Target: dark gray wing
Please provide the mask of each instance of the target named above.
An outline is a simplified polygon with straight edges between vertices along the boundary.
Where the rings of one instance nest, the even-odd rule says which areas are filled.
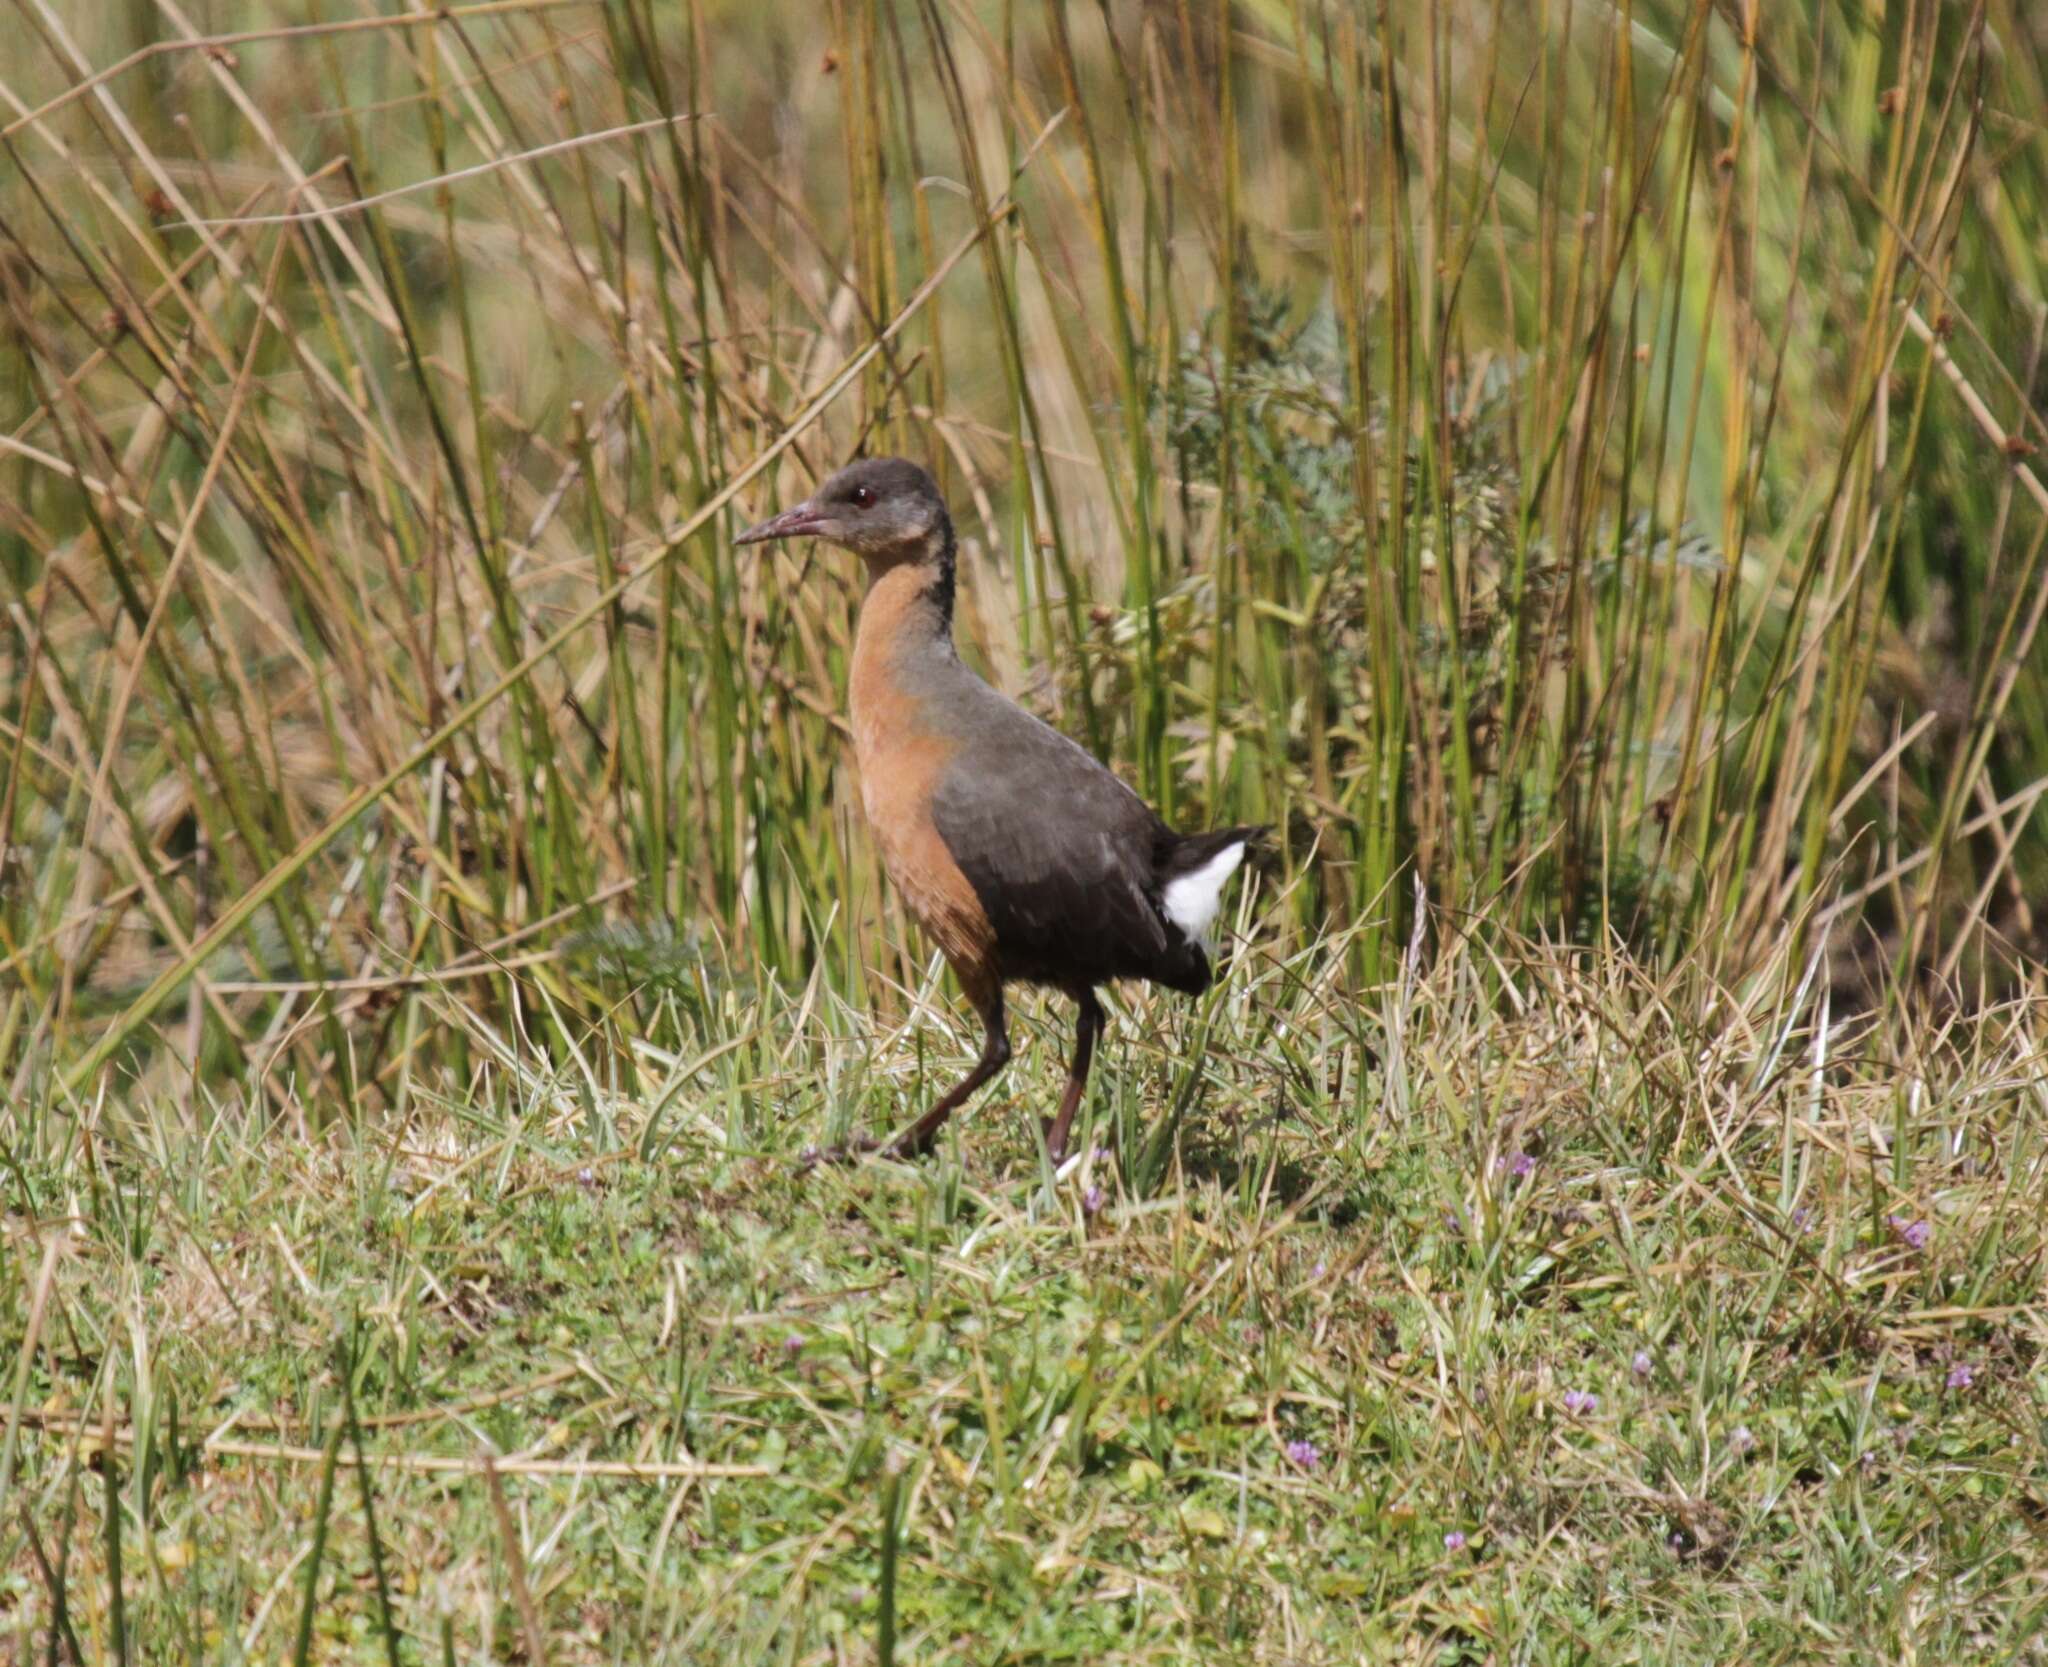
[[[1180,946],[1156,901],[1156,862],[1171,833],[1134,792],[1081,748],[1004,700],[999,707],[977,700],[967,724],[970,739],[950,764],[931,803],[934,825],[981,901],[995,930],[1004,977],[1062,985],[1093,984],[1120,977],[1151,976]]]

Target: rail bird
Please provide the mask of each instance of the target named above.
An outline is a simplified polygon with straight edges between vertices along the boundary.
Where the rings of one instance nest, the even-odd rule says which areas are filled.
[[[912,915],[940,949],[984,1026],[984,1047],[973,1069],[885,1149],[896,1157],[927,1154],[948,1118],[1010,1060],[1003,989],[1014,982],[1047,986],[1071,995],[1079,1009],[1074,1051],[1058,1111],[1042,1130],[1050,1158],[1062,1159],[1105,1018],[1096,989],[1114,980],[1143,979],[1192,996],[1211,985],[1215,949],[1209,935],[1224,888],[1261,829],[1247,826],[1178,834],[1097,758],[995,690],[959,658],[953,636],[956,540],[950,514],[931,476],[914,462],[892,458],[859,460],[830,477],[813,495],[737,536],[738,545],[802,537],[822,539],[861,557],[867,572],[849,679],[850,718],[863,802],[885,870]]]

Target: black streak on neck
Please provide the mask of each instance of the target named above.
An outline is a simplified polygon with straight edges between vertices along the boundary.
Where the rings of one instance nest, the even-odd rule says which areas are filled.
[[[925,593],[935,608],[944,633],[950,640],[956,593],[956,539],[949,517],[943,516],[933,536],[936,545],[935,574]]]

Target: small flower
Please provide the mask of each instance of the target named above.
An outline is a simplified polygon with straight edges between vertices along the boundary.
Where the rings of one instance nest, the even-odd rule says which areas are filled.
[[[1098,1145],[1093,1148],[1092,1157],[1094,1162],[1101,1163],[1108,1161],[1111,1155],[1109,1148],[1102,1145]]]
[[[785,1336],[782,1346],[785,1352],[792,1356],[800,1352],[803,1346],[803,1338],[798,1334],[792,1333]]]
[[[1098,1213],[1103,1206],[1105,1196],[1102,1188],[1098,1185],[1090,1185],[1083,1194],[1081,1202],[1085,1214],[1092,1216]]]
[[[1598,1411],[1599,1401],[1597,1394],[1583,1389],[1572,1389],[1566,1391],[1562,1397],[1562,1406],[1566,1413],[1573,1417],[1589,1416]]]
[[[1924,1250],[1931,1240],[1932,1232],[1930,1224],[1924,1220],[1909,1220],[1897,1215],[1892,1215],[1887,1218],[1888,1225],[1905,1244],[1916,1251]]]
[[[1287,1443],[1285,1453],[1290,1462],[1302,1469],[1313,1469],[1319,1464],[1321,1456],[1318,1448],[1311,1440],[1298,1438]]]
[[[1327,1263],[1318,1260],[1311,1271],[1311,1279],[1319,1282],[1327,1276]]]
[[[1467,1536],[1463,1531],[1454,1529],[1445,1533],[1443,1537],[1443,1543],[1446,1550],[1454,1553],[1465,1549],[1467,1544]]]
[[[1968,1362],[1959,1362],[1952,1367],[1946,1376],[1946,1386],[1951,1390],[1966,1390],[1974,1385],[1974,1369]]]
[[[1813,1224],[1812,1210],[1805,1206],[1800,1206],[1791,1211],[1790,1224],[1796,1232],[1805,1233],[1811,1231]]]
[[[1756,1439],[1746,1424],[1737,1426],[1731,1433],[1729,1440],[1730,1449],[1738,1457],[1746,1456],[1753,1451],[1756,1445]]]
[[[1497,1158],[1495,1165],[1496,1172],[1505,1172],[1517,1179],[1526,1178],[1534,1172],[1535,1160],[1527,1151],[1517,1150],[1510,1154]]]
[[[578,1171],[578,1182],[587,1187],[593,1185],[596,1177],[593,1168],[585,1167]]]
[[[1465,1223],[1461,1214],[1455,1207],[1444,1210],[1442,1221],[1446,1230],[1455,1233],[1463,1231]]]
[[[1631,1363],[1631,1371],[1638,1380],[1646,1379],[1652,1374],[1654,1363],[1652,1357],[1647,1349],[1639,1349],[1634,1353]]]

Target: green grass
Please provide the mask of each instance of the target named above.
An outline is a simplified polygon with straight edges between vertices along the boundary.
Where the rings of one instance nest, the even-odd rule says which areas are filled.
[[[308,1614],[314,1660],[754,1661],[877,1660],[886,1501],[899,1498],[895,1660],[2036,1660],[2043,1644],[2048,1383],[2040,1358],[2042,1047],[2039,1009],[1987,1013],[1901,1073],[1840,1058],[1818,994],[1788,967],[1743,1011],[1712,987],[1527,948],[1498,969],[1455,947],[1427,974],[1360,1005],[1330,1001],[1331,966],[1251,963],[1202,1019],[1126,1013],[1107,1052],[1097,1131],[1198,1079],[1168,1165],[1141,1190],[1129,1143],[1049,1185],[1025,1131],[1057,1090],[1063,1039],[1037,1025],[1012,1076],[930,1165],[804,1171],[792,1154],[843,1129],[892,1127],[971,1052],[965,1034],[882,1032],[811,991],[730,991],[615,1081],[489,1064],[470,1092],[282,1158],[281,1133],[230,1109],[147,1104],[47,1138],[16,1179],[62,1243],[20,1434],[10,1538],[35,1523],[86,1659],[113,1659],[96,1467],[118,1500],[131,1661],[281,1659]],[[38,1650],[56,1595],[19,1550],[3,1587],[10,1634]],[[321,1452],[339,1440],[340,1472],[320,1512]],[[1206,1021],[1213,1044],[1197,1068],[1179,1044]]]
[[[0,1628],[24,1660],[509,1661],[2038,1659],[2047,1488],[2040,1302],[2048,709],[2047,311],[2048,23],[2015,1],[1586,4],[857,0],[816,12],[711,0],[497,0],[428,13],[224,0],[16,1],[0,101]],[[1199,1008],[1127,997],[1099,1066],[1083,1169],[1052,1178],[1026,1135],[1060,1075],[1066,1015],[1023,1002],[1023,1058],[930,1167],[802,1171],[802,1148],[903,1127],[973,1045],[873,857],[840,716],[857,586],[831,551],[733,552],[729,532],[864,446],[929,460],[961,524],[963,651],[1188,825],[1273,824],[1224,987]]]

